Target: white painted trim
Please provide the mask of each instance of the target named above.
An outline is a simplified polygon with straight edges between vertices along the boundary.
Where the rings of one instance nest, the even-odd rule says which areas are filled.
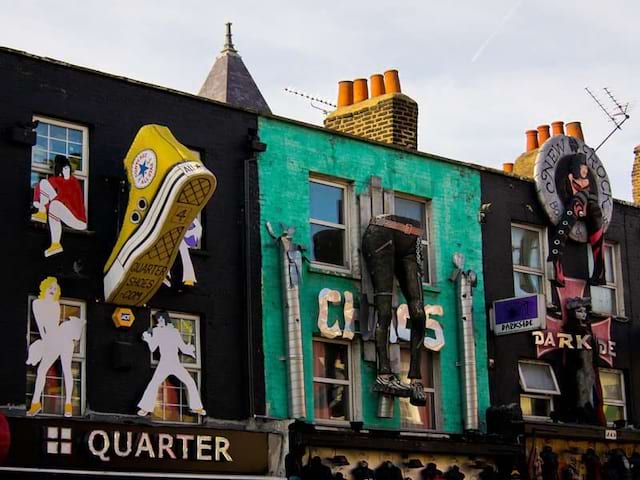
[[[518,364],[519,382],[521,387],[524,392],[529,393],[547,395],[559,395],[561,394],[557,380],[555,374],[553,367],[549,364],[545,362],[532,360],[519,360]],[[555,390],[546,390],[530,388],[526,385],[525,378],[521,368],[521,364],[530,364],[544,366],[549,371],[555,387]]]

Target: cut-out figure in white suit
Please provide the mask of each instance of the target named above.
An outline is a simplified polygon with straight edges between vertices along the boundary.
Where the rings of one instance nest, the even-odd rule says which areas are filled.
[[[33,396],[30,408],[27,413],[28,416],[35,416],[42,410],[41,397],[45,385],[47,373],[56,360],[60,358],[64,382],[65,396],[64,417],[72,417],[72,398],[73,386],[72,359],[74,347],[74,342],[81,338],[83,329],[86,322],[78,317],[71,317],[66,321],[60,322],[60,313],[61,309],[59,301],[61,291],[55,277],[48,277],[40,283],[40,296],[32,303],[32,309],[39,332],[41,338],[31,344],[28,352],[27,365],[38,365]]]
[[[138,406],[138,415],[145,416],[154,409],[158,388],[171,374],[184,384],[187,390],[189,409],[194,413],[202,416],[206,415],[200,397],[197,386],[194,380],[179,360],[179,352],[195,358],[195,345],[185,344],[180,333],[172,324],[169,314],[165,311],[156,312],[156,320],[157,326],[153,328],[151,333],[145,331],[142,338],[148,345],[152,353],[159,347],[160,360]]]

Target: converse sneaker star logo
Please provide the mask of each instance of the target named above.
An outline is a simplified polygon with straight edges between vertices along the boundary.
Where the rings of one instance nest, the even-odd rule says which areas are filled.
[[[145,149],[138,154],[134,159],[132,165],[132,173],[135,187],[139,189],[147,187],[155,177],[157,169],[157,160],[155,152],[150,149]]]

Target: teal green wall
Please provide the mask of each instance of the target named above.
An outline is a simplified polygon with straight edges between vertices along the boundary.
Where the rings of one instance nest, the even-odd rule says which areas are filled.
[[[481,422],[489,404],[482,260],[481,231],[476,215],[480,206],[480,173],[471,168],[345,137],[281,120],[259,117],[259,138],[268,145],[258,160],[261,210],[263,327],[266,387],[268,415],[279,418],[288,418],[288,387],[286,357],[286,342],[281,295],[279,250],[264,227],[267,222],[295,227],[294,241],[309,248],[309,195],[308,182],[310,173],[318,173],[353,182],[357,195],[368,189],[371,174],[380,177],[384,188],[425,198],[431,199],[432,242],[434,249],[436,285],[425,292],[425,304],[442,304],[445,316],[437,318],[444,328],[446,345],[440,352],[440,375],[442,387],[439,393],[443,423],[441,431],[460,432],[462,428],[462,413],[459,368],[455,366],[459,358],[456,291],[454,283],[448,280],[453,267],[451,257],[458,250],[466,256],[466,267],[478,272],[478,285],[474,292],[474,314],[477,351],[477,367]],[[353,279],[311,270],[306,262],[300,294],[305,369],[307,420],[313,421],[312,340],[316,327],[318,311],[317,295],[322,288],[351,291],[357,296],[359,282]],[[376,417],[377,396],[369,393],[375,374],[375,364],[362,361],[362,408],[365,427],[400,428],[399,405],[394,418],[385,420]]]

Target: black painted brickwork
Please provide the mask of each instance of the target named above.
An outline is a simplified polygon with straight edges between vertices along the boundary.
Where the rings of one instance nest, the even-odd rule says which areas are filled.
[[[510,227],[512,222],[523,223],[544,227],[551,233],[551,225],[545,213],[540,206],[533,183],[497,173],[482,172],[482,204],[491,203],[490,211],[486,216],[486,222],[482,225],[484,281],[487,312],[493,301],[514,296],[513,282]],[[619,244],[622,261],[625,313],[628,321],[612,321],[612,339],[617,342],[617,356],[614,361],[614,368],[625,370],[627,416],[633,424],[640,424],[640,366],[640,323],[640,250],[637,245],[640,240],[640,209],[615,201],[612,222],[604,238]],[[488,347],[489,357],[495,359],[495,366],[490,371],[491,405],[519,403],[520,390],[517,363],[518,359],[535,359],[535,345],[530,331],[497,337],[488,332]],[[565,256],[565,270],[568,277],[587,278],[587,245],[568,241]],[[541,360],[553,363],[559,380],[561,354],[557,351],[546,355]],[[600,367],[608,367],[601,359]]]
[[[210,102],[0,49],[0,156],[5,173],[0,195],[2,287],[0,291],[0,405],[25,405],[27,297],[37,293],[39,282],[47,275],[58,276],[64,296],[87,301],[87,406],[92,411],[120,414],[135,414],[137,403],[151,375],[148,349],[139,337],[149,324],[149,308],[163,308],[200,315],[203,376],[203,401],[210,416],[227,419],[240,419],[250,416],[251,376],[256,383],[256,414],[264,411],[261,345],[256,346],[251,366],[247,354],[257,336],[248,339],[246,289],[253,288],[252,300],[260,306],[259,251],[250,258],[257,265],[249,282],[245,279],[243,190],[244,162],[252,156],[247,147],[247,132],[256,129],[257,121],[255,115]],[[218,179],[218,188],[203,214],[204,238],[203,252],[192,255],[199,283],[196,291],[189,293],[166,292],[156,294],[148,308],[135,309],[137,318],[131,331],[117,332],[110,317],[115,306],[102,303],[102,268],[115,241],[118,223],[128,196],[121,191],[120,181],[125,179],[122,161],[139,127],[148,123],[166,124],[182,143],[201,152],[203,160]],[[42,254],[48,243],[48,230],[30,223],[30,147],[11,142],[6,131],[18,122],[30,121],[34,113],[81,124],[89,128],[90,185],[88,207],[90,233],[64,231],[62,240],[65,252],[47,260]],[[131,370],[119,371],[112,367],[113,344],[116,339],[133,341]],[[252,310],[253,331],[261,332],[260,307]],[[259,245],[259,226],[252,225],[248,235]],[[73,273],[73,263],[79,261],[84,265],[83,278]]]

